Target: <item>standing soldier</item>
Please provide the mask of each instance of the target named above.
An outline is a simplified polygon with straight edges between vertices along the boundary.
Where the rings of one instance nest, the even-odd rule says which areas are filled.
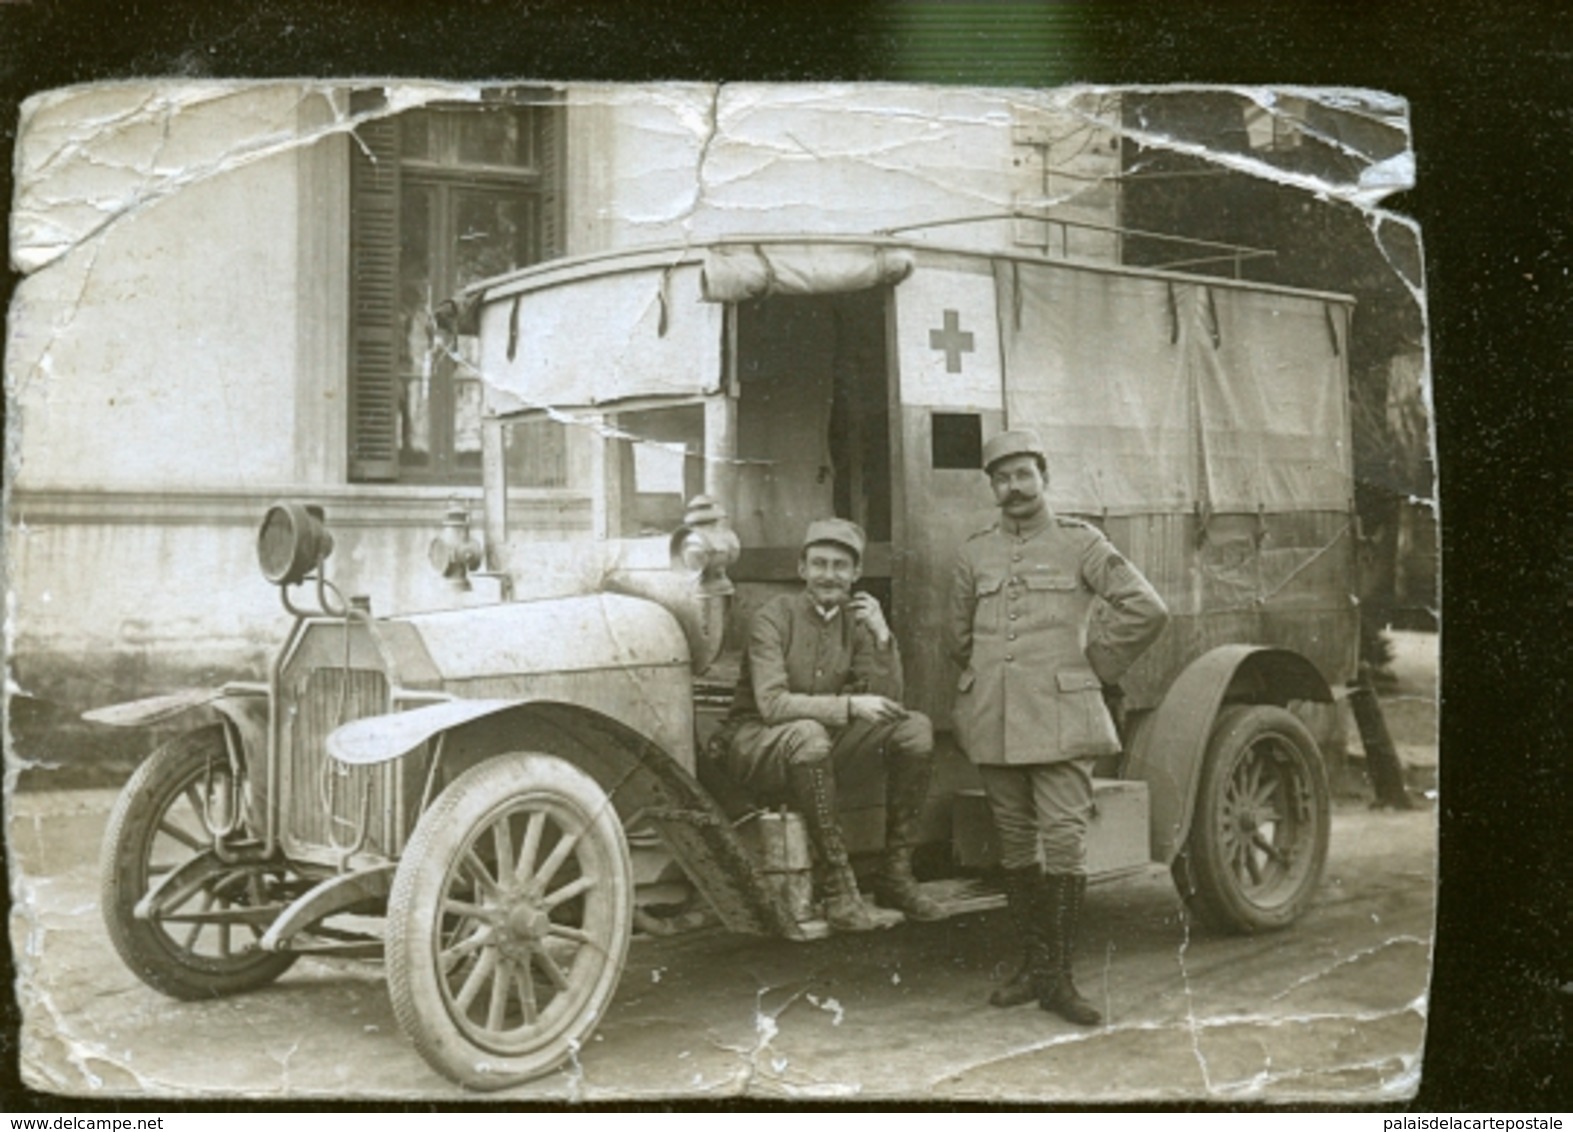
[[[962,668],[953,715],[956,737],[980,772],[999,837],[1009,910],[1025,947],[1022,968],[990,996],[993,1006],[1014,1006],[1036,999],[1041,1007],[1080,1025],[1098,1025],[1102,1015],[1078,993],[1072,979],[1072,961],[1086,881],[1086,833],[1092,809],[1092,766],[1095,758],[1121,749],[1104,696],[1167,625],[1168,611],[1155,591],[1098,530],[1082,522],[1056,516],[1046,503],[1047,459],[1036,432],[1012,429],[993,437],[984,448],[983,465],[1002,516],[998,523],[968,540],[961,549],[951,591],[951,658]],[[1090,606],[1095,595],[1108,604],[1089,625]]]

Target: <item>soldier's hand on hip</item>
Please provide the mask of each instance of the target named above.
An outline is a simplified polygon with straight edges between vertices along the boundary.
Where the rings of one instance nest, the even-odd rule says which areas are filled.
[[[892,722],[903,717],[906,713],[901,704],[882,695],[863,694],[849,696],[849,713],[852,719],[876,723]]]

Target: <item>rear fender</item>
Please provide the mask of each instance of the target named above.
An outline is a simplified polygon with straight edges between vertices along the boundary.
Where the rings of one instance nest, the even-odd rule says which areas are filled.
[[[704,894],[729,930],[793,937],[799,930],[791,914],[766,884],[752,856],[742,846],[721,808],[671,754],[624,724],[590,708],[556,701],[465,700],[448,702],[386,716],[357,720],[331,732],[326,742],[329,753],[339,761],[364,765],[401,757],[424,743],[440,743],[440,760],[433,770],[432,798],[472,765],[515,752],[540,752],[560,757],[590,774],[604,790],[625,825],[646,825],[656,831],[696,888]]]
[[[1184,845],[1190,828],[1202,763],[1217,713],[1224,702],[1284,705],[1297,700],[1331,702],[1333,698],[1329,685],[1309,660],[1289,650],[1247,645],[1230,645],[1214,649],[1192,662],[1174,681],[1161,702],[1136,732],[1124,778],[1148,783],[1150,804],[1150,859],[1168,866]]]

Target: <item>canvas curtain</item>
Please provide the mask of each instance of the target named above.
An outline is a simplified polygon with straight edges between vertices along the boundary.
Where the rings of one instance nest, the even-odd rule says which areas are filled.
[[[1002,260],[995,264],[1008,417],[1011,427],[1033,427],[1043,436],[1050,463],[1052,504],[1062,510],[1097,513],[1173,510],[1216,512],[1348,509],[1352,488],[1342,352],[1347,345],[1347,308],[1332,299]]]

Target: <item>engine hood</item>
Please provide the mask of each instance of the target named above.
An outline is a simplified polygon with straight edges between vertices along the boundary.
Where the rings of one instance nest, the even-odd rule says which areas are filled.
[[[543,673],[561,674],[636,667],[687,666],[691,657],[688,642],[677,620],[661,606],[645,599],[613,594],[593,594],[468,608],[392,618],[377,624],[379,635],[394,654],[406,685],[434,686],[489,677]]]

